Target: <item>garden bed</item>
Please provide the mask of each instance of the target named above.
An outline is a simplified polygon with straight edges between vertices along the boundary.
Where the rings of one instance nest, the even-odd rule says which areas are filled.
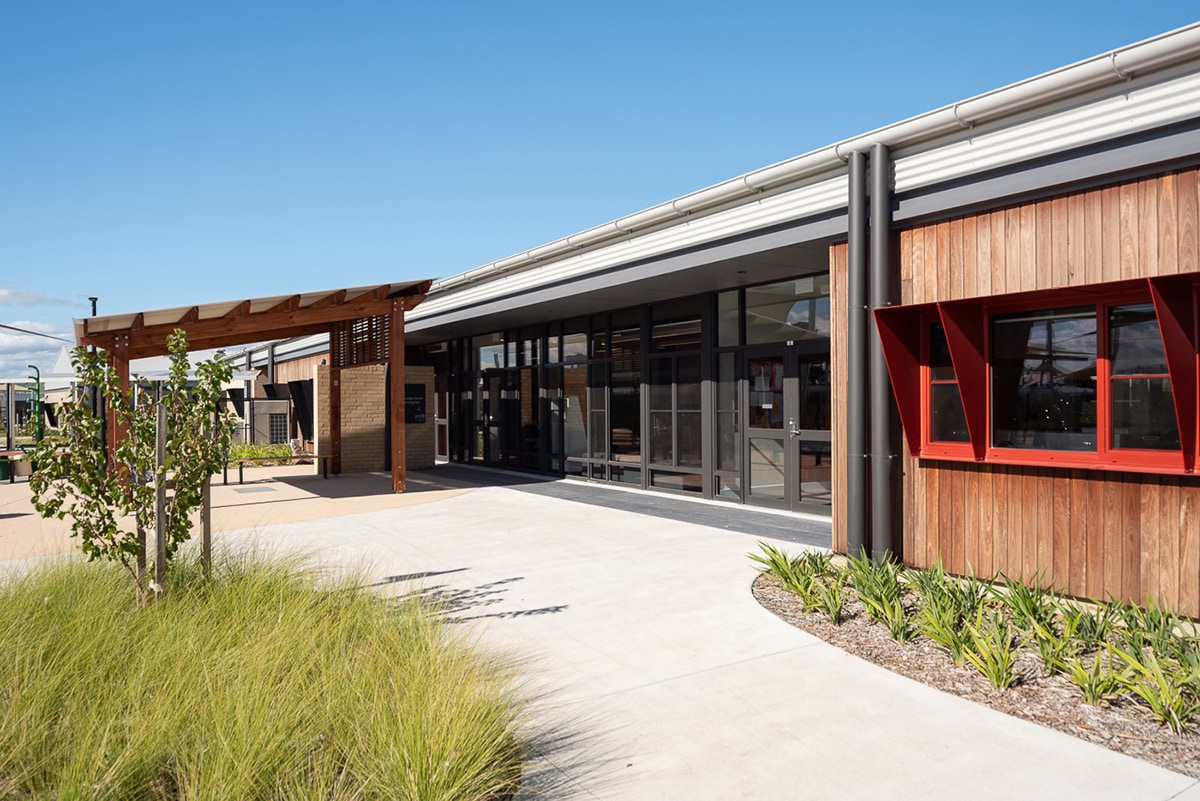
[[[455,799],[489,801],[511,798],[522,774],[521,748],[515,733],[523,706],[514,689],[512,668],[481,653],[437,613],[412,599],[388,600],[365,590],[361,581],[318,576],[293,565],[251,560],[218,564],[211,582],[186,560],[174,566],[165,598],[138,609],[130,580],[113,565],[68,561],[0,582],[0,795],[4,799],[64,798],[172,801],[181,798]]]
[[[1015,684],[1004,690],[994,689],[988,679],[970,665],[957,666],[940,645],[920,634],[903,643],[891,638],[888,627],[870,618],[859,598],[848,592],[841,624],[836,626],[825,613],[807,608],[798,595],[784,587],[776,576],[766,571],[753,582],[752,593],[759,603],[784,621],[861,658],[928,685],[1010,714],[1069,734],[1174,771],[1200,778],[1200,737],[1192,731],[1178,735],[1154,719],[1146,708],[1129,696],[1116,697],[1101,707],[1085,703],[1077,686],[1060,674],[1050,675],[1036,651],[1022,647],[1015,653]]]

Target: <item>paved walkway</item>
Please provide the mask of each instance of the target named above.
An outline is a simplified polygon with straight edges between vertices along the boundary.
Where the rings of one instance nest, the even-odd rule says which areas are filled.
[[[706,799],[1111,799],[1115,801],[1200,799],[1196,781],[926,687],[850,656],[781,622],[757,605],[748,591],[754,572],[745,556],[755,538],[738,532],[541,495],[510,486],[476,489],[405,508],[270,526],[223,535],[225,540],[255,540],[316,553],[338,562],[364,562],[395,592],[420,591],[442,597],[457,620],[472,622],[487,644],[519,657],[536,703],[533,724],[539,736],[527,798],[699,801]]]

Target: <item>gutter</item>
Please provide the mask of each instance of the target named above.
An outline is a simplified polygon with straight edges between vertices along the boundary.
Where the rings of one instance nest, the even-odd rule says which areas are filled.
[[[432,284],[431,293],[442,292],[478,283],[640,230],[681,219],[693,213],[744,198],[829,171],[843,169],[852,152],[867,152],[873,144],[882,144],[894,150],[1008,116],[1104,86],[1129,81],[1134,75],[1160,69],[1200,56],[1200,22],[1190,25],[925,113],[743,175],[635,213],[442,280]]]

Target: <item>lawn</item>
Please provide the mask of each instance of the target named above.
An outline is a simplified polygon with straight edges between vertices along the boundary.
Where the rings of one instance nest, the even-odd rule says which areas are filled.
[[[164,599],[138,610],[129,578],[112,566],[67,560],[3,582],[0,595],[0,799],[293,799],[490,800],[510,797],[521,775],[520,747],[514,734],[522,711],[509,671],[416,601],[378,598],[353,578],[319,577],[293,564],[244,557],[217,565],[210,583],[181,558]]]

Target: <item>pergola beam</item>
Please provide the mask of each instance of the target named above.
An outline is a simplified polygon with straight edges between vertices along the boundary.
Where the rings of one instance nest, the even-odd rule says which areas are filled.
[[[178,328],[186,331],[190,349],[221,347],[326,332],[335,323],[367,317],[391,314],[393,301],[398,299],[406,310],[410,310],[423,300],[428,289],[428,281],[409,288],[394,298],[374,299],[374,292],[338,303],[330,299],[337,295],[345,296],[344,291],[327,296],[306,307],[288,308],[292,303],[285,302],[263,312],[249,313],[250,301],[240,302],[224,316],[187,323],[170,323],[102,332],[85,331],[81,342],[105,349],[111,348],[118,337],[128,335],[130,359],[165,354],[167,338]],[[329,300],[329,305],[316,305]]]

